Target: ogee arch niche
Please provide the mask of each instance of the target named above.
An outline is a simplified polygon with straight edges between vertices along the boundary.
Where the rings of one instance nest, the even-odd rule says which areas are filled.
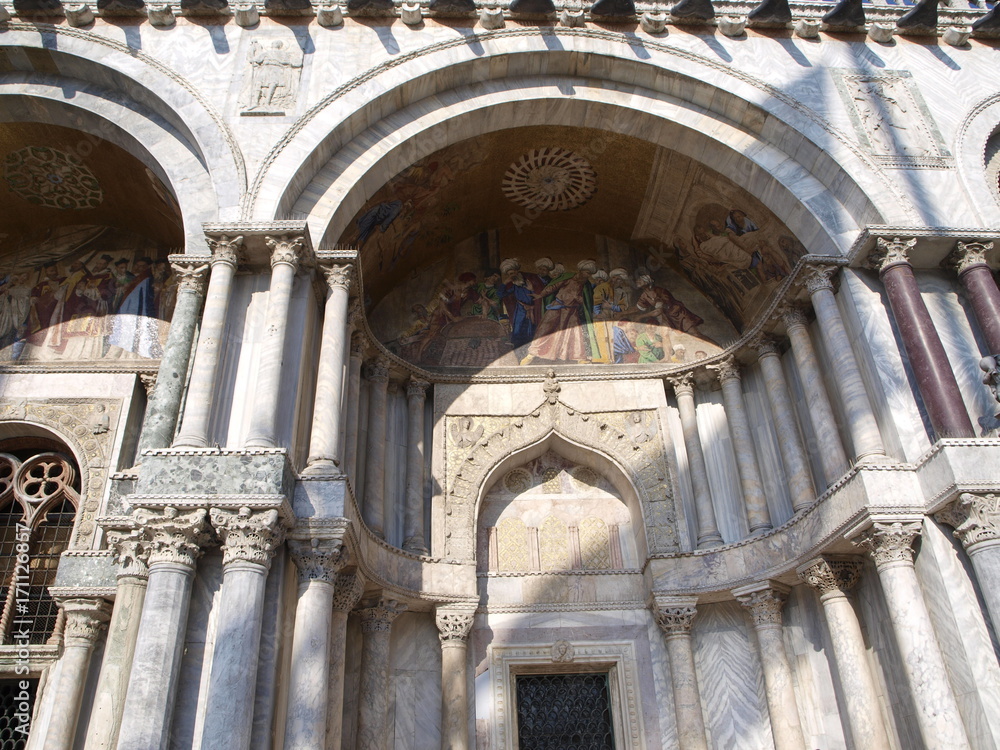
[[[453,144],[413,164],[381,188],[356,215],[339,242],[360,248],[369,324],[377,337],[392,353],[428,369],[557,364],[606,365],[683,365],[721,353],[763,309],[805,248],[764,204],[727,178],[678,153],[634,137],[585,128],[538,126],[497,131]]]

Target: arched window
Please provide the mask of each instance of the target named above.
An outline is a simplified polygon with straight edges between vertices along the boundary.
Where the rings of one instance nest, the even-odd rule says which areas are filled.
[[[2,604],[0,615],[0,643],[44,644],[57,628],[58,607],[49,595],[48,588],[54,581],[60,555],[69,544],[79,502],[79,473],[72,459],[46,442],[32,441],[31,447],[22,444],[13,448],[12,441],[0,442],[0,600]]]

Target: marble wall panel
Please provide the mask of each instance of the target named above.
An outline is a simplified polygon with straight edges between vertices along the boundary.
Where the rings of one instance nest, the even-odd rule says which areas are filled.
[[[743,396],[762,479],[773,526],[778,526],[793,515],[791,501],[775,430],[773,416],[759,365],[745,366],[742,371]]]
[[[345,667],[342,736],[342,748],[355,748],[357,729],[358,698],[360,687],[362,636],[360,618],[352,614],[348,619],[345,644]]]
[[[390,698],[391,726],[389,743],[396,750],[422,750],[440,745],[441,692],[441,657],[438,632],[432,613],[404,613],[395,620],[392,627],[390,658],[390,672],[393,682]]]
[[[696,390],[696,413],[700,440],[702,444],[715,511],[720,531],[725,542],[732,542],[747,537],[749,530],[738,470],[720,391]]]

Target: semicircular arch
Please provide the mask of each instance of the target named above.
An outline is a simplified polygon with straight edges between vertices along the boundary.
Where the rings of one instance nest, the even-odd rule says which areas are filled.
[[[990,180],[996,180],[996,173],[989,169],[987,149],[991,140],[995,141],[1000,130],[1000,94],[992,94],[979,102],[971,109],[958,131],[955,151],[959,173],[971,207],[977,216],[979,226],[997,226],[1000,222],[1000,188]]]

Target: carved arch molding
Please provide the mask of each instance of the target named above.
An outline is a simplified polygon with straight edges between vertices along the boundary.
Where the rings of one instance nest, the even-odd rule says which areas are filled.
[[[670,472],[658,411],[653,409],[612,412],[591,412],[578,410],[550,397],[530,413],[521,415],[446,415],[444,419],[445,465],[445,558],[466,561],[474,559],[478,500],[495,468],[511,455],[538,444],[553,434],[608,459],[620,469],[636,492],[642,515],[641,522],[645,531],[648,554],[659,554],[679,551],[674,483]]]

